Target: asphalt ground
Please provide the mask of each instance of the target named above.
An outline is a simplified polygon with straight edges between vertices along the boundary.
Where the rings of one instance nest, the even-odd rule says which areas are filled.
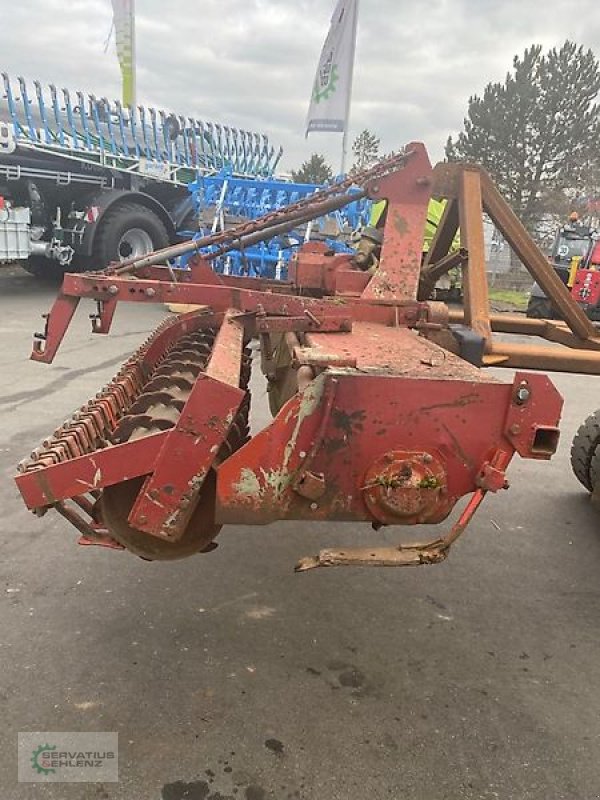
[[[294,575],[293,563],[325,546],[371,543],[373,534],[367,525],[284,523],[264,528],[232,527],[223,532],[216,552],[175,563],[147,563],[125,553],[76,546],[76,532],[54,512],[38,520],[22,504],[12,480],[16,463],[110,378],[166,312],[158,306],[121,306],[110,337],[90,335],[86,310],[81,310],[54,364],[42,365],[28,361],[31,337],[56,292],[17,270],[0,271],[1,384],[0,409],[2,614],[0,620],[1,798],[164,800],[317,800],[398,798],[404,800],[591,800],[600,796],[600,521],[567,464],[572,434],[583,418],[600,404],[598,378],[572,375],[553,376],[566,401],[560,451],[550,463],[516,460],[510,468],[511,490],[489,497],[445,564],[419,569],[329,569]],[[17,731],[118,731],[120,782],[100,784],[17,784]],[[253,381],[255,426],[267,420],[264,384]],[[397,531],[389,530],[377,538],[392,543]]]

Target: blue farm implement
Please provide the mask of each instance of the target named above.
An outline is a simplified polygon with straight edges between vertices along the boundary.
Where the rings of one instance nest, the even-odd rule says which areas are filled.
[[[358,197],[358,188],[352,187],[348,192],[356,194],[356,200],[319,218],[311,220],[279,236],[214,258],[212,262],[215,271],[224,274],[287,280],[289,260],[300,245],[308,241],[322,241],[334,253],[351,253],[353,243],[360,229],[368,224],[372,203],[368,198]],[[189,186],[200,228],[194,238],[199,239],[209,233],[227,229],[245,220],[252,220],[310,197],[323,189],[324,185],[297,183],[271,178],[242,179],[226,171],[214,176],[201,176]],[[187,264],[187,257],[180,264]],[[209,246],[205,252],[212,252]]]
[[[2,72],[3,90],[0,94],[0,200],[3,210],[0,220],[0,262],[19,260],[31,272],[40,276],[62,275],[65,270],[82,271],[144,254],[178,241],[177,231],[196,228],[193,203],[186,186],[200,175],[211,175],[225,169],[237,179],[272,176],[282,154],[264,134],[141,106],[133,108],[92,95],[44,86],[36,81],[31,88],[21,77],[14,83]]]

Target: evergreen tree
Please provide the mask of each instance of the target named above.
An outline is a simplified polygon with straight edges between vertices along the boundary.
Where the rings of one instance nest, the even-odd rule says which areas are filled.
[[[376,163],[379,158],[379,153],[380,139],[367,129],[364,129],[355,139],[352,146],[352,151],[354,158],[352,168],[358,170],[366,169]]]
[[[590,169],[596,171],[599,161],[600,108],[595,101],[600,87],[600,66],[593,52],[566,40],[560,49],[553,48],[543,55],[541,46],[533,45],[525,51],[523,57],[514,56],[512,72],[507,73],[504,83],[489,83],[481,96],[470,97],[463,130],[454,141],[450,136],[446,146],[447,159],[476,162],[486,168],[525,225],[532,231],[543,214],[556,210],[557,199],[564,195],[564,190],[587,184]]]
[[[292,177],[293,181],[299,183],[320,184],[329,180],[333,177],[333,173],[332,169],[321,154],[313,153],[310,158],[303,163],[298,171],[292,171]]]

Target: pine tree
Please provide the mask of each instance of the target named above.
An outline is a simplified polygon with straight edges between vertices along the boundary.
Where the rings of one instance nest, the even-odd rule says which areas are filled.
[[[352,168],[358,170],[362,170],[371,166],[379,159],[379,153],[380,139],[367,129],[364,129],[355,139],[352,146],[352,151],[354,158]]]
[[[298,171],[292,171],[292,177],[293,181],[298,183],[321,184],[329,180],[333,177],[333,173],[332,169],[321,154],[313,153],[310,158],[303,163]]]
[[[560,49],[553,48],[543,55],[541,45],[533,45],[525,51],[523,57],[514,56],[512,72],[507,73],[504,83],[490,83],[484,88],[483,96],[473,95],[469,100],[467,116],[464,121],[464,129],[454,141],[450,136],[446,146],[448,160],[464,160],[481,164],[486,168],[525,225],[532,231],[543,214],[555,209],[557,200],[564,191],[585,183],[590,164],[599,162],[600,108],[595,100],[600,88],[600,66],[593,52],[566,40]]]

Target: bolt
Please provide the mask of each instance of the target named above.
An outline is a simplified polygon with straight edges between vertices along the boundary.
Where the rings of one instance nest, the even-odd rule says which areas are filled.
[[[150,297],[154,297],[156,293],[155,289],[151,287],[147,287],[145,291],[146,296]]]
[[[119,288],[115,285],[110,285],[108,289],[109,294],[114,295],[118,294],[119,290]]]
[[[426,464],[433,462],[433,458],[430,454],[426,453],[424,453],[422,459],[423,463],[427,463]]]
[[[310,504],[310,509],[313,510],[313,511],[318,509],[318,504],[314,502]]]
[[[529,390],[526,385],[520,385],[516,392],[516,400],[518,404],[522,404],[526,403],[529,399],[531,394]]]
[[[146,515],[141,515],[139,518],[140,523],[144,524],[147,522],[147,518]]]

